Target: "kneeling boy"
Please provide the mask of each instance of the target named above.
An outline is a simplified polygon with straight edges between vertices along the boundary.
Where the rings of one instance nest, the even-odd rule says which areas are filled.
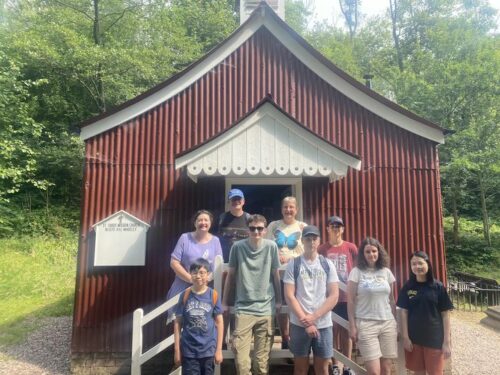
[[[181,294],[176,310],[176,319],[174,323],[174,361],[176,365],[182,364],[182,375],[202,374],[209,375],[214,374],[214,363],[219,364],[223,361],[222,354],[223,324],[222,307],[216,291],[207,286],[210,272],[210,264],[204,258],[198,258],[190,267],[190,272],[192,279],[193,285]]]
[[[328,363],[333,355],[333,340],[331,312],[338,299],[338,278],[335,267],[331,261],[318,254],[317,250],[320,243],[320,234],[317,227],[311,225],[304,228],[302,234],[302,240],[304,247],[304,253],[288,263],[284,279],[285,297],[288,304],[290,317],[290,340],[289,347],[295,359],[294,375],[308,374],[309,362],[309,354],[312,349],[314,357],[314,369],[316,375],[328,375]]]

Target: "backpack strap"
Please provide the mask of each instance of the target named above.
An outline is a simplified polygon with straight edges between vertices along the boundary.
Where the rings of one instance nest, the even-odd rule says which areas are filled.
[[[212,289],[212,299],[213,307],[215,307],[217,302],[218,296],[218,294],[216,290],[214,289]]]
[[[185,305],[188,299],[191,292],[191,287],[190,287],[188,288],[184,291],[184,292],[182,300],[182,304]]]
[[[295,288],[295,295],[297,291],[297,281],[299,276],[300,270],[301,260],[301,256],[298,256],[293,259],[294,264],[293,265],[293,269]]]
[[[183,305],[185,305],[188,299],[191,292],[191,288],[187,288],[189,289],[186,289],[183,295],[182,302]],[[218,295],[217,291],[214,289],[212,289],[212,307],[215,307],[216,303],[217,303]]]
[[[327,277],[325,278],[328,280],[330,272],[330,268],[328,263],[326,259],[323,255],[319,254],[319,260],[322,267],[325,272]]]

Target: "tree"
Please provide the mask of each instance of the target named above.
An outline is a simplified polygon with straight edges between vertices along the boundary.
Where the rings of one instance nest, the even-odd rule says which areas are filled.
[[[357,30],[359,18],[359,6],[360,0],[339,0],[340,9],[345,19],[346,25],[349,31],[349,35],[351,40],[354,38]]]

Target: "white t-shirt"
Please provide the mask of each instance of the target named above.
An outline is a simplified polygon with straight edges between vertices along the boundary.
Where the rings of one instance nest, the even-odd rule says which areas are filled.
[[[389,298],[391,291],[391,284],[395,281],[395,277],[388,268],[359,270],[361,269],[354,267],[349,276],[349,280],[358,283],[356,298],[355,318],[374,320],[390,320],[394,319],[390,305]]]
[[[334,283],[339,281],[335,267],[331,261],[325,258],[330,269],[328,276],[328,280],[326,280],[327,275],[320,262],[318,255],[314,261],[307,261],[303,255],[293,259],[288,263],[283,281],[284,283],[295,285],[296,294],[296,298],[305,313],[312,313],[318,309],[323,304],[326,299],[327,288],[327,284]],[[316,320],[316,327],[319,329],[332,326],[331,314],[329,312]],[[304,326],[290,308],[289,310],[290,322],[298,326]],[[301,264],[297,281],[297,286],[295,284],[294,275],[294,262],[299,260],[300,257]]]

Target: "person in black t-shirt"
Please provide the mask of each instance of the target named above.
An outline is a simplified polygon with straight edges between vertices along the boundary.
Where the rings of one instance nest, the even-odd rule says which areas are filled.
[[[401,329],[405,351],[406,367],[417,375],[443,375],[444,360],[451,356],[451,335],[449,311],[453,309],[452,303],[443,284],[439,281],[434,279],[432,265],[427,254],[422,251],[415,251],[410,260],[411,271],[410,278],[400,290],[397,306],[401,308]]]
[[[226,264],[229,260],[229,256],[230,250],[235,241],[244,239],[248,237],[248,220],[251,215],[243,211],[243,207],[245,203],[244,193],[239,189],[231,189],[228,194],[228,197],[230,210],[220,215],[216,229],[216,233],[220,240],[223,254],[224,261]]]

